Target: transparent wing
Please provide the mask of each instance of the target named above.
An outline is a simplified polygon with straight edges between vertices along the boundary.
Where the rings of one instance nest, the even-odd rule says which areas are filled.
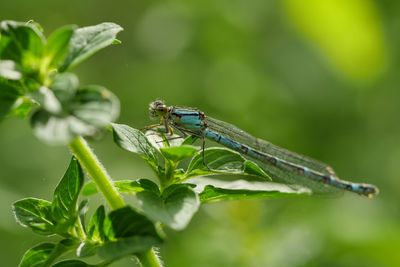
[[[261,152],[268,154],[291,163],[306,167],[310,169],[325,174],[337,177],[333,170],[329,165],[285,149],[266,141],[255,137],[233,125],[213,118],[207,117],[206,120],[209,129],[214,131],[239,142]],[[287,171],[273,165],[267,162],[263,162],[252,158],[255,161],[270,175],[272,179],[277,181],[291,184],[295,184],[308,187],[315,192],[339,192],[340,190],[328,185],[314,181],[299,174]]]

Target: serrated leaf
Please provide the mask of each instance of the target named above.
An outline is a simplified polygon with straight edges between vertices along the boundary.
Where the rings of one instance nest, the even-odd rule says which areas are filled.
[[[86,267],[97,266],[95,265],[91,265],[79,260],[66,260],[59,262],[51,266],[54,267]]]
[[[106,218],[104,225],[104,232],[107,239],[111,241],[116,240],[120,238],[139,236],[159,238],[158,234],[152,222],[143,215],[139,214],[130,207],[126,205],[126,207],[115,210],[110,213]]]
[[[48,201],[40,199],[34,198],[26,198],[15,202],[13,205],[13,212],[15,216],[18,223],[25,227],[29,227],[35,232],[44,235],[50,235],[55,233],[54,225],[54,221],[52,215],[51,207],[52,203]]]
[[[18,267],[43,267],[50,266],[53,261],[60,256],[72,248],[75,244],[70,240],[63,239],[58,243],[42,243],[33,247],[26,251]]]
[[[113,23],[102,23],[97,25],[76,29],[71,39],[69,52],[67,57],[63,65],[60,69],[60,71],[64,71],[70,69],[74,67],[95,53],[104,48],[112,44],[116,37],[117,33],[124,29],[118,25]]]
[[[54,218],[56,219],[58,223],[70,222],[76,219],[77,203],[78,196],[81,189],[83,185],[84,178],[82,169],[79,164],[78,160],[73,157],[71,160],[68,168],[60,182],[57,186],[54,193],[52,208]]]
[[[306,195],[310,194],[312,192],[305,188],[286,185],[277,183],[240,180],[230,181],[226,181],[218,179],[200,177],[202,178],[194,178],[189,180],[189,182],[196,185],[196,190],[199,194],[202,203],[213,202],[228,200],[260,199],[279,198]]]
[[[56,30],[49,36],[45,48],[43,63],[45,65],[46,69],[51,70],[51,68],[58,68],[63,62],[68,53],[70,40],[73,34],[76,27],[77,26],[67,25]]]
[[[115,241],[111,241],[107,242],[102,246],[97,249],[97,252],[100,257],[106,260],[114,260],[125,256],[129,256],[135,253],[139,253],[144,252],[161,243],[160,239],[152,236],[134,236],[132,237],[122,238]]]
[[[146,155],[147,151],[155,150],[148,141],[146,137],[142,132],[127,125],[113,123],[112,126],[114,134],[114,142],[122,148],[128,151],[141,155]]]
[[[2,21],[0,24],[0,33],[3,45],[0,58],[13,60],[15,62],[21,64],[27,72],[39,69],[44,48],[45,38],[38,28],[33,24],[29,24],[21,22],[11,21]]]
[[[102,258],[111,260],[134,253],[146,251],[152,247],[161,243],[161,239],[158,234],[155,227],[151,221],[144,216],[138,213],[128,206],[112,211],[106,218],[104,225],[104,231],[107,241],[99,247],[97,249],[97,254]]]
[[[203,152],[201,151],[192,159],[183,178],[186,179],[191,177],[209,175],[221,174],[244,175],[251,175],[256,176],[262,179],[270,179],[268,175],[255,163],[251,161],[245,159],[241,154],[226,148],[216,147],[205,149],[203,157]]]
[[[221,171],[238,172],[242,169],[242,165],[244,161],[244,159],[240,154],[225,148],[208,148],[204,150],[204,157],[202,151],[197,154],[191,161],[187,169],[188,176],[192,176],[193,173],[197,173],[201,175],[210,173],[211,175],[214,169],[216,171]]]
[[[112,93],[104,87],[95,85],[91,85],[80,88],[77,92],[73,100],[69,105],[70,110],[72,115],[84,122],[99,128],[105,127],[118,118],[120,109],[119,99]]]
[[[161,153],[165,158],[174,162],[178,162],[185,159],[189,158],[195,155],[198,151],[198,147],[193,146],[189,145],[183,145],[179,146],[169,147],[160,148]]]
[[[129,207],[126,207],[113,211],[104,219],[104,208],[102,207],[97,210],[88,227],[88,237],[92,239],[93,242],[85,242],[81,244],[78,250],[78,256],[90,256],[96,252],[100,257],[107,260],[111,260],[130,255],[134,253],[146,251],[152,247],[161,243],[161,240],[152,222],[142,215],[138,213]],[[101,223],[103,219],[105,224]]]
[[[136,201],[135,206],[151,219],[156,222],[161,222],[173,229],[178,230],[184,229],[190,221],[192,217],[198,210],[200,203],[197,195],[188,184],[174,184],[165,189],[162,194],[157,190],[144,190],[135,194]],[[152,183],[151,181],[147,180],[147,183]]]
[[[153,147],[144,134],[140,131],[126,125],[120,124],[112,123],[114,142],[123,149],[128,151],[139,155],[147,161],[153,168],[157,168],[158,164],[158,154],[157,150]]]

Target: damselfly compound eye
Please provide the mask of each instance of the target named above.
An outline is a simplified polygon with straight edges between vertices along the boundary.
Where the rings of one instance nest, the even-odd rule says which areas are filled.
[[[156,118],[161,116],[162,117],[164,116],[168,109],[168,108],[162,100],[155,100],[149,104],[149,112],[150,118]]]

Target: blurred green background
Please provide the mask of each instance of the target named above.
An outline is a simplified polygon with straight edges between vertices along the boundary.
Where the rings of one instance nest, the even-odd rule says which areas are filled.
[[[118,36],[123,43],[103,51],[76,69],[82,84],[96,83],[106,86],[120,97],[122,110],[119,122],[140,128],[150,123],[147,112],[148,103],[158,97],[170,103],[197,107],[212,116],[237,125],[253,134],[295,151],[311,156],[332,165],[341,177],[354,181],[375,183],[382,193],[374,200],[347,193],[340,197],[309,197],[298,199],[229,202],[204,206],[187,229],[181,232],[168,231],[168,239],[160,251],[168,267],[279,266],[287,267],[316,266],[400,266],[400,122],[400,55],[400,2],[385,0],[302,0],[269,1],[265,0],[139,1],[72,0],[68,1],[30,1],[15,0],[0,2],[0,20],[9,19],[24,21],[33,19],[44,26],[46,36],[55,29],[66,24],[85,26],[107,21],[116,22],[126,29]],[[11,210],[11,202],[29,196],[50,199],[53,189],[66,169],[70,155],[65,147],[48,147],[34,138],[27,121],[9,118],[0,124],[0,236],[1,266],[16,266],[25,250],[44,239],[15,224]],[[92,145],[114,178],[153,178],[153,174],[143,161],[115,147],[109,135]],[[119,261],[115,266],[134,266],[130,259]]]

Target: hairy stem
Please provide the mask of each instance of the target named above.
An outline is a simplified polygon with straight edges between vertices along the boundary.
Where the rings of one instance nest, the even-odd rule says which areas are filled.
[[[93,152],[86,141],[82,137],[78,137],[73,141],[71,142],[69,146],[74,156],[78,159],[80,163],[89,174],[92,179],[105,198],[109,205],[113,209],[117,209],[125,206],[126,205],[122,197],[114,186],[111,178],[104,167]]]
[[[78,137],[68,145],[73,154],[79,161],[80,163],[89,174],[92,179],[105,198],[109,205],[113,209],[117,209],[126,206],[126,205],[122,197],[114,186],[112,179],[85,140],[81,137]],[[138,256],[142,267],[163,267],[155,252],[153,249],[151,249],[143,253]]]
[[[154,248],[143,253],[138,254],[137,256],[140,262],[142,267],[163,267],[163,265],[159,258],[154,250]]]

